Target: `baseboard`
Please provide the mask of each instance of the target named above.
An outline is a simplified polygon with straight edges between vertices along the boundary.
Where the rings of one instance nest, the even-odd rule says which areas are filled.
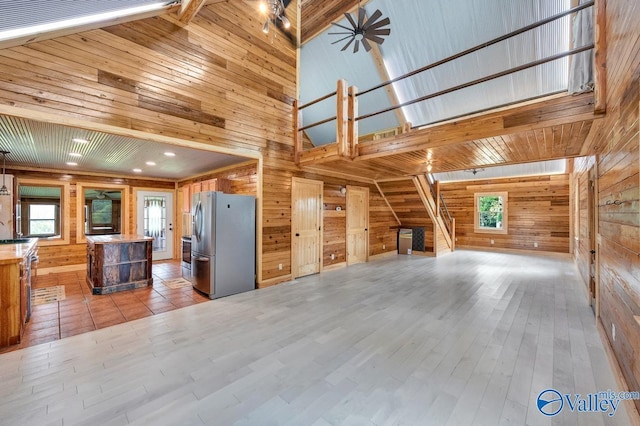
[[[596,326],[606,354],[606,357],[613,372],[613,374],[620,391],[636,391],[636,389],[630,389],[623,374],[612,347],[608,339],[602,323],[599,319],[596,319]],[[629,426],[640,426],[640,415],[632,399],[622,401],[625,406],[629,421]]]
[[[325,272],[340,269],[344,268],[348,265],[347,264],[346,262],[342,262],[338,263],[325,266],[323,266],[322,271],[323,272]]]
[[[53,267],[45,268],[37,268],[37,275],[46,275],[52,273],[70,272],[77,271],[86,271],[87,265],[85,264],[78,264],[74,265],[69,265]]]
[[[291,281],[292,279],[292,275],[290,274],[289,274],[281,276],[262,281],[257,284],[257,288],[260,289],[270,287],[281,283]]]
[[[572,257],[570,253],[551,252],[547,251],[531,250],[522,249],[502,248],[493,247],[475,246],[457,245],[455,250],[469,250],[480,251],[495,252],[511,254],[535,255],[556,257],[571,260]]]
[[[369,256],[369,260],[374,260],[381,259],[385,258],[396,257],[398,254],[396,250],[393,251],[385,252],[378,254]]]

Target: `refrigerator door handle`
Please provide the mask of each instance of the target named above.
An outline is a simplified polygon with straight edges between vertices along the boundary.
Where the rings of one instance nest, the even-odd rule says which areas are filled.
[[[209,262],[209,258],[205,257],[198,257],[196,260],[200,262]]]
[[[200,241],[202,236],[201,234],[202,224],[202,206],[201,201],[199,201],[194,210],[193,227],[194,236],[195,234],[197,241]]]

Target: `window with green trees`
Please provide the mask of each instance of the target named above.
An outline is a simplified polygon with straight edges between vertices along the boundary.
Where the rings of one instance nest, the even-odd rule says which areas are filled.
[[[506,233],[507,227],[507,193],[478,193],[475,197],[475,232],[485,232]]]

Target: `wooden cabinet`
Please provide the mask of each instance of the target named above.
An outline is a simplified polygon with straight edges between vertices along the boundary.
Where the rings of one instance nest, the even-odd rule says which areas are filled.
[[[231,181],[227,179],[221,178],[214,178],[191,184],[191,195],[198,192],[214,191],[218,191],[226,193],[231,193]]]
[[[145,287],[153,283],[152,274],[152,246],[153,238],[134,235],[112,235],[108,236],[101,236],[87,237],[87,283],[92,289],[92,294],[108,294],[119,291]]]
[[[182,212],[185,213],[190,213],[191,209],[191,200],[192,198],[191,185],[186,185],[181,188],[182,190]]]
[[[0,348],[20,343],[26,322],[30,313],[31,273],[31,258],[35,255],[37,248],[37,239],[30,239],[27,243],[15,244],[7,244],[0,246]]]

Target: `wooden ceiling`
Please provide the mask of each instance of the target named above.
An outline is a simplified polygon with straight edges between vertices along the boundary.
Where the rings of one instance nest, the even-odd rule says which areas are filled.
[[[594,99],[593,92],[576,96],[554,96],[540,102],[530,102],[520,105],[411,131],[391,138],[360,143],[357,148],[358,154],[354,159],[339,157],[335,144],[304,151],[299,164],[305,169],[352,177],[370,181],[427,173],[427,158],[431,157],[432,173],[575,157],[587,154],[589,134],[594,120],[600,117],[593,110]]]

